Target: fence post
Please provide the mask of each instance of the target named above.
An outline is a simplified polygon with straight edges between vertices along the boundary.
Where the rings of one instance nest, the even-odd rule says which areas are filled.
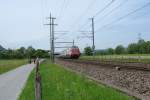
[[[36,64],[36,75],[39,71],[39,61],[37,61]]]
[[[39,72],[36,73],[35,84],[35,100],[41,100],[41,77]]]
[[[42,92],[41,89],[42,91],[41,80],[41,76],[39,72],[39,61],[37,59],[36,66],[35,79],[35,100],[42,100]]]

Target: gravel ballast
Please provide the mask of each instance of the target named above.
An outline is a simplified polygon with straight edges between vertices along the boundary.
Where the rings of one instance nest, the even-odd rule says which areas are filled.
[[[125,69],[117,70],[114,68],[106,67],[98,65],[94,65],[83,63],[78,63],[70,61],[61,60],[57,60],[57,63],[65,66],[66,67],[76,71],[79,72],[83,73],[98,80],[111,84],[120,88],[123,88],[136,94],[138,94],[142,96],[141,98],[144,100],[150,100],[150,72],[146,71],[132,70]]]

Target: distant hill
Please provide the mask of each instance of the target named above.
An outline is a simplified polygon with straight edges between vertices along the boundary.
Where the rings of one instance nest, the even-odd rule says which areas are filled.
[[[7,49],[3,48],[0,44],[0,51],[6,50]]]

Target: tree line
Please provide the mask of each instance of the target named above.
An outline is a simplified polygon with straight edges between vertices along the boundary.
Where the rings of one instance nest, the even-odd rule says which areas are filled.
[[[140,40],[136,43],[132,43],[130,44],[126,47],[125,47],[122,45],[115,46],[117,47],[113,49],[114,48],[108,48],[104,50],[95,50],[95,54],[98,55],[106,55],[121,54],[150,54],[150,41],[146,41],[142,39]],[[84,50],[84,54],[87,55],[92,55],[92,48],[90,47],[86,47]]]
[[[0,59],[19,59],[30,58],[34,58],[38,57],[41,58],[45,58],[49,57],[49,51],[48,50],[36,49],[35,49],[31,46],[27,47],[29,48],[21,47],[18,49],[13,50],[15,49],[6,49],[0,50]]]

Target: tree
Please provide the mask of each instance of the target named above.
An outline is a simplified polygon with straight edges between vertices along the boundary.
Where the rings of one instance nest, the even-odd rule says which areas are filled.
[[[27,57],[26,50],[24,47],[21,47],[21,48],[14,50],[15,54],[16,57],[14,58],[26,58]]]
[[[92,55],[92,48],[90,47],[85,47],[84,50],[85,55],[89,55],[88,56]]]
[[[150,41],[147,41],[146,44],[146,53],[149,54],[150,54]]]
[[[125,49],[122,45],[118,45],[115,49],[115,53],[118,54],[124,54],[125,53]]]
[[[16,50],[10,49],[0,50],[0,59],[21,59],[29,57],[27,58],[33,58],[37,57],[41,58],[45,58],[49,57],[49,51],[48,50],[44,50],[40,49],[36,50],[32,47],[31,46],[26,49],[25,47],[18,48],[20,49],[14,49]]]
[[[129,54],[135,54],[139,53],[139,48],[138,44],[134,43],[130,43],[132,44],[129,44],[127,50]]]
[[[107,53],[108,52],[104,49],[105,50],[95,50],[95,54],[98,55],[106,55]]]
[[[37,57],[41,58],[45,58],[49,57],[49,55],[48,51],[40,49],[39,49],[35,51],[34,56]]]
[[[107,50],[107,54],[111,55],[114,54],[114,49],[112,48],[108,48]]]
[[[144,39],[140,39],[138,42],[138,44],[142,44],[145,43]]]
[[[27,57],[31,58],[34,57],[34,54],[36,50],[31,46],[29,46],[26,51],[27,53]]]
[[[26,54],[26,48],[24,47],[19,47],[21,48],[17,50],[25,56]]]

